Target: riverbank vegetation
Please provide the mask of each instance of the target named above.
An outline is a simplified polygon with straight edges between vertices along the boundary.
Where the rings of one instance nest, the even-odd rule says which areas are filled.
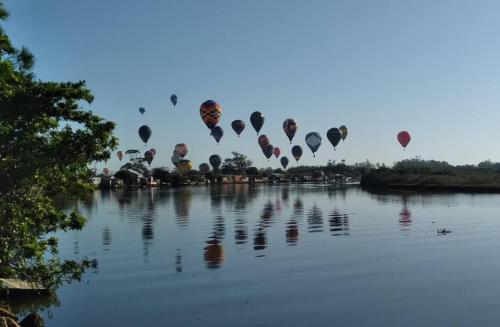
[[[26,48],[17,49],[0,27],[0,218],[0,277],[28,280],[52,289],[66,279],[79,278],[88,261],[61,260],[57,257],[58,243],[52,232],[82,228],[85,220],[78,212],[62,212],[55,204],[55,197],[77,197],[92,189],[88,182],[91,175],[89,167],[92,162],[107,160],[118,142],[113,135],[114,124],[95,115],[83,106],[92,102],[93,96],[83,81],[75,82],[48,82],[38,80],[33,73],[34,57]],[[0,1],[0,21],[5,21],[9,15],[4,6]]]
[[[362,175],[361,185],[365,187],[415,188],[413,189],[439,190],[476,191],[500,191],[500,163],[492,162],[488,160],[475,165],[452,165],[444,161],[424,160],[417,158],[405,160],[396,163],[391,167],[382,167],[370,169]]]

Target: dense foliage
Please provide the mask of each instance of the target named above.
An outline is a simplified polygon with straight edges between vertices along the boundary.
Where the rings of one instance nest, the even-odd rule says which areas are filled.
[[[63,212],[56,207],[55,199],[59,197],[78,197],[92,188],[88,183],[90,175],[89,164],[94,161],[106,160],[116,145],[116,139],[111,135],[115,125],[82,108],[82,104],[92,102],[93,96],[83,82],[46,82],[38,80],[31,71],[35,59],[25,47],[19,50],[13,46],[8,36],[0,28],[0,276],[27,279],[41,283],[48,287],[56,286],[66,277],[78,278],[86,262],[64,261],[57,258],[57,239],[46,235],[59,230],[80,229],[86,220],[76,212]],[[0,1],[0,20],[5,20],[9,15]]]

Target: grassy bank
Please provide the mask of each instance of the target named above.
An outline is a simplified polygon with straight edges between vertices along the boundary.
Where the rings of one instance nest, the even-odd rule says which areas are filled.
[[[378,188],[382,187],[387,188],[410,189],[436,191],[484,192],[500,192],[500,164],[487,161],[477,165],[457,166],[452,166],[445,162],[427,161],[417,159],[413,159],[396,163],[393,168],[386,168],[372,169],[362,175],[361,182],[361,186],[369,188]]]

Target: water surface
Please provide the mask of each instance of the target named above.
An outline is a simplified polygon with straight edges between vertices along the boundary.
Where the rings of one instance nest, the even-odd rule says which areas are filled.
[[[500,195],[434,194],[372,194],[357,187],[337,188],[315,185],[265,186],[228,185],[214,188],[204,187],[96,192],[91,199],[78,203],[78,209],[90,219],[84,231],[60,234],[61,256],[73,258],[85,256],[96,259],[95,266],[86,273],[82,282],[59,288],[58,294],[61,305],[46,312],[48,326],[334,326],[498,326],[500,314],[497,308],[500,291]],[[437,230],[445,227],[453,233],[438,236]]]

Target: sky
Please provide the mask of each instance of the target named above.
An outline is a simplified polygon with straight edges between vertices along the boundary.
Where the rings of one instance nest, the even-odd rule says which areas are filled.
[[[300,164],[321,165],[330,160],[345,160],[349,163],[367,160],[389,164],[399,160],[420,156],[425,159],[445,160],[453,164],[476,163],[486,159],[500,161],[500,22],[500,2],[495,0],[393,0],[337,1],[331,0],[179,1],[149,0],[141,1],[107,0],[70,1],[64,0],[5,0],[5,4],[12,16],[3,25],[16,46],[27,46],[36,57],[35,73],[40,80],[69,81],[85,80],[95,96],[95,102],[84,107],[117,124],[116,134],[119,139],[119,150],[155,148],[158,152],[151,166],[172,166],[170,160],[175,144],[183,142],[189,145],[187,157],[196,167],[215,153],[227,158],[233,150],[247,154],[257,167],[279,167],[279,161],[273,156],[268,162],[257,143],[257,136],[249,121],[250,114],[257,109],[265,115],[263,131],[292,163],[291,145],[299,144],[305,149]],[[199,116],[200,103],[208,99],[216,100],[224,108],[220,124],[226,133],[218,146]],[[335,152],[326,137],[327,129],[346,124],[350,134]],[[305,144],[305,134],[315,131],[324,137],[315,158]],[[290,146],[281,126],[286,118],[298,120],[299,130]],[[412,140],[404,152],[395,136],[401,129],[411,132]],[[143,124],[149,125],[153,132],[146,148],[139,138],[137,130]],[[239,139],[229,125],[234,119],[242,119],[248,125]],[[106,166],[116,170],[120,165],[114,154]],[[179,101],[175,109],[168,99],[172,93],[178,94]],[[142,117],[138,111],[139,106],[147,109]]]

